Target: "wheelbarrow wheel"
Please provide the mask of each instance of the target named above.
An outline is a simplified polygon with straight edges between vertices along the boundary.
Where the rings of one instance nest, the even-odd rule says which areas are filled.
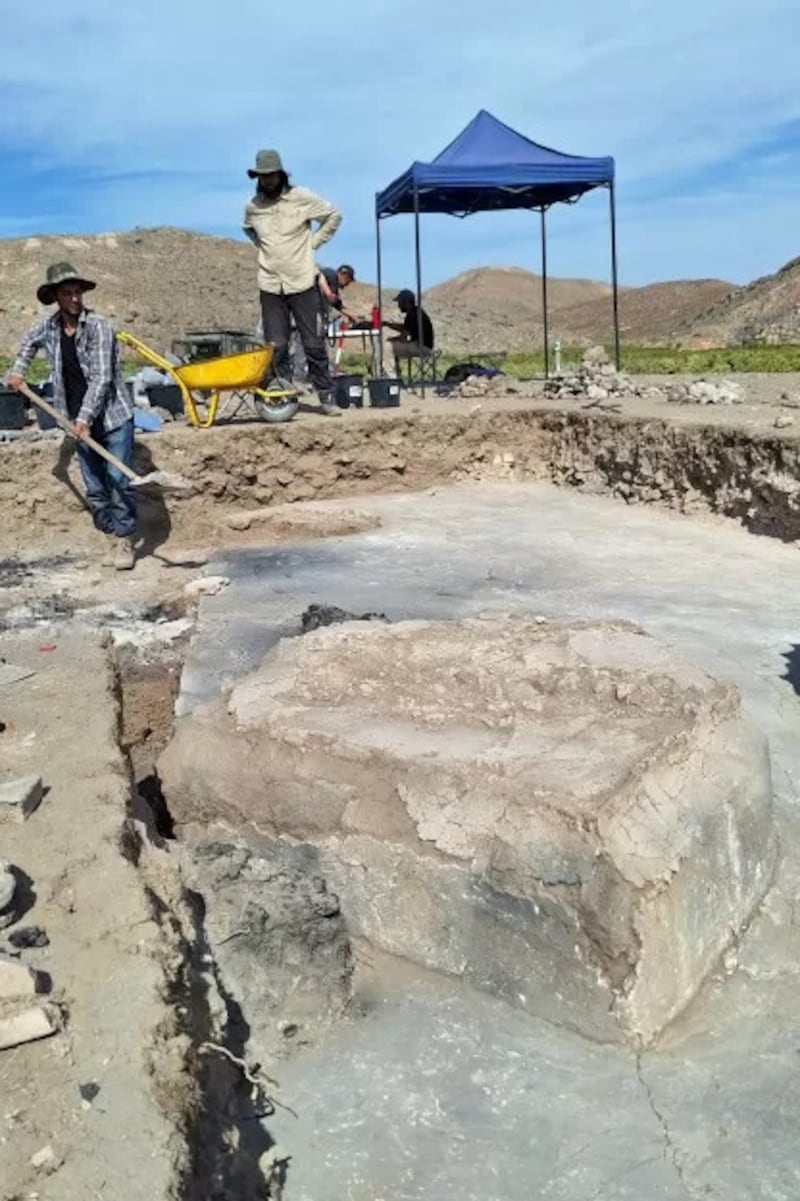
[[[286,422],[292,419],[298,411],[299,403],[296,398],[283,398],[270,401],[260,397],[254,397],[255,409],[261,419],[269,423],[279,423]]]
[[[269,423],[279,423],[286,422],[292,419],[298,411],[299,403],[294,386],[291,382],[277,378],[272,378],[266,388],[280,393],[291,392],[290,396],[282,395],[271,397],[254,393],[253,399],[256,410],[261,419]]]

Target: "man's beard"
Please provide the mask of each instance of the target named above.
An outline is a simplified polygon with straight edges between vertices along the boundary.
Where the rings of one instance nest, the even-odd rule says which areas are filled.
[[[279,183],[267,186],[260,184],[258,186],[258,192],[267,199],[275,199],[279,197],[282,191],[282,185],[279,181]]]

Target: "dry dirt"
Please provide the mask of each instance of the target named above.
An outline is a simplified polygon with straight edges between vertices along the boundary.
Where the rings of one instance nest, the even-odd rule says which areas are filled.
[[[4,1199],[37,1197],[44,1201],[165,1197],[183,1170],[184,1149],[155,1100],[150,1082],[155,1055],[169,1055],[169,1039],[156,1037],[170,1018],[159,930],[137,872],[122,854],[121,842],[129,793],[126,763],[116,744],[118,711],[112,660],[104,636],[61,623],[2,635],[1,654],[7,661],[35,670],[35,675],[3,690],[3,768],[13,776],[41,773],[48,787],[43,802],[26,823],[0,826],[1,854],[28,877],[25,922],[43,926],[50,940],[47,947],[21,952],[23,959],[52,978],[51,1004],[57,1007],[61,1029],[54,1037],[0,1053],[0,1190]],[[41,1169],[31,1159],[49,1146],[53,1159]]]
[[[437,483],[494,479],[545,480],[618,496],[630,503],[658,503],[683,512],[733,517],[754,531],[792,540],[800,538],[800,515],[796,507],[800,422],[800,378],[768,375],[736,377],[744,391],[741,405],[679,405],[642,398],[624,398],[618,410],[577,401],[544,401],[539,384],[512,385],[519,390],[474,400],[405,394],[400,410],[350,410],[334,423],[310,412],[283,426],[239,423],[202,432],[174,424],[139,442],[137,464],[145,472],[153,465],[183,474],[197,486],[189,497],[164,496],[154,489],[141,496],[141,565],[131,586],[138,590],[145,561],[166,592],[180,566],[200,562],[212,547],[245,541],[298,538],[307,519],[313,536],[320,517],[282,508],[285,504],[386,491],[424,488]],[[24,571],[14,560],[32,555],[93,554],[97,540],[82,510],[76,465],[69,460],[69,445],[45,441],[6,444],[0,457],[0,503],[4,515],[0,540],[7,584]],[[98,600],[103,596],[104,583],[95,581]]]

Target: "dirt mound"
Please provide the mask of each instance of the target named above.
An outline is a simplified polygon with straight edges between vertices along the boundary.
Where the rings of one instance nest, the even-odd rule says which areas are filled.
[[[800,342],[800,258],[794,258],[774,273],[757,279],[745,287],[735,289],[681,327],[680,332],[726,344],[750,343],[783,344]]]
[[[696,671],[633,625],[612,623],[545,624],[522,617],[461,621],[350,622],[279,642],[253,674],[240,676],[227,697],[181,720],[159,766],[177,827],[219,822],[245,842],[251,830],[312,845],[319,852],[313,868],[332,884],[351,932],[392,955],[452,974],[545,1018],[602,1040],[647,1044],[689,1001],[734,932],[742,929],[771,882],[775,853],[769,768],[763,735],[744,717],[736,690]],[[239,893],[232,907],[246,929],[246,898]],[[202,891],[216,898],[220,882],[213,878]]]

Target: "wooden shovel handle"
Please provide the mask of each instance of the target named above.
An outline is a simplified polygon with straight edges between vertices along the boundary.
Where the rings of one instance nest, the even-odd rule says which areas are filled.
[[[79,437],[72,422],[47,401],[22,382],[18,389],[29,401],[44,411],[65,431],[86,444],[99,455],[115,467],[132,482],[139,482],[140,476],[103,446],[88,435],[82,438]]]

